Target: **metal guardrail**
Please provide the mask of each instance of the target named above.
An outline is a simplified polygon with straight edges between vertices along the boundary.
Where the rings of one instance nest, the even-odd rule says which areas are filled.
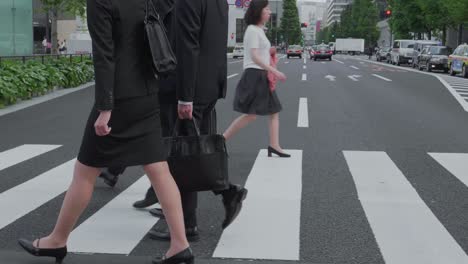
[[[37,61],[38,60],[42,62],[43,64],[48,61],[61,59],[62,58],[69,58],[69,62],[73,62],[73,58],[75,58],[79,57],[81,63],[86,58],[92,58],[92,54],[90,53],[84,53],[82,54],[42,54],[26,56],[0,56],[0,64],[1,66],[4,61],[20,61],[23,63],[27,63],[25,62],[33,60]]]

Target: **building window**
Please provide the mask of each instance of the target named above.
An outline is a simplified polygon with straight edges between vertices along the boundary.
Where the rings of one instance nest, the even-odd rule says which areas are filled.
[[[236,43],[242,43],[243,41],[244,34],[246,27],[244,20],[245,19],[236,19]]]

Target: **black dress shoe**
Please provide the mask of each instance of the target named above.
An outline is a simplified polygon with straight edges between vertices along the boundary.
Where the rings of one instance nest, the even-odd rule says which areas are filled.
[[[56,259],[56,264],[61,264],[64,258],[66,257],[67,253],[67,247],[48,249],[43,249],[39,248],[40,238],[38,241],[37,246],[39,247],[34,247],[33,242],[23,239],[19,239],[18,242],[21,247],[26,251],[32,255],[38,257],[52,257]]]
[[[183,251],[169,258],[162,257],[164,258],[160,259],[153,259],[152,262],[154,264],[182,264],[180,263],[189,264],[193,264],[194,262],[194,257],[192,252],[190,248],[188,248]]]
[[[115,175],[108,171],[108,170],[104,170],[106,171],[100,172],[102,173],[98,176],[104,180],[104,183],[111,187],[114,187],[118,181],[119,177],[119,175]]]
[[[273,148],[274,147],[269,146],[268,149],[268,157],[272,157],[272,154],[276,154],[278,156],[282,158],[290,158],[291,156],[290,154],[282,153]]]
[[[222,225],[223,230],[230,225],[236,218],[240,212],[242,208],[242,203],[245,199],[247,195],[248,190],[238,185],[231,185],[229,190],[227,190],[222,193],[223,197],[223,202],[225,209],[225,219]]]
[[[170,233],[167,225],[166,224],[164,228],[158,228],[154,227],[150,230],[148,234],[151,239],[155,240],[166,241],[170,241]],[[199,241],[200,237],[198,229],[198,227],[194,226],[196,227],[186,227],[186,236],[188,241],[190,242],[194,242]]]
[[[144,199],[139,201],[136,201],[133,205],[133,207],[140,209],[148,207],[155,204],[159,202],[157,197],[152,187],[150,187],[147,191],[147,192]]]
[[[162,209],[156,208],[152,209],[148,212],[152,215],[161,219],[165,219],[164,213],[163,213]]]

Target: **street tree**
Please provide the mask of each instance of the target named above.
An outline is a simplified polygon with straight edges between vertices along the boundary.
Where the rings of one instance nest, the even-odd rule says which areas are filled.
[[[287,44],[299,44],[301,41],[302,33],[301,31],[299,17],[296,0],[283,0],[283,17],[281,20],[281,25],[280,27],[282,35]]]
[[[55,52],[58,50],[57,33],[57,23],[59,15],[67,13],[74,15],[79,15],[84,16],[86,8],[86,0],[41,0],[42,4],[43,4],[44,10],[48,15],[51,21],[51,35],[52,51]]]

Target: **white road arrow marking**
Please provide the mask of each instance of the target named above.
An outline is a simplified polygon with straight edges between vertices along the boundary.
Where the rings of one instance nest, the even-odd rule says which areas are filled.
[[[360,81],[357,79],[361,77],[361,75],[351,75],[347,77],[354,81]]]

